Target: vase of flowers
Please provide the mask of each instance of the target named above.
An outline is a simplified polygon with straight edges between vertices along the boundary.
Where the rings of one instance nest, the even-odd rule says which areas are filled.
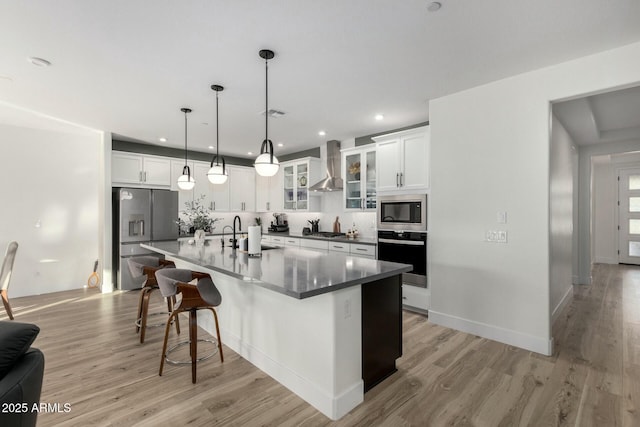
[[[212,211],[204,207],[203,203],[206,196],[202,194],[199,198],[195,199],[191,202],[185,202],[185,209],[180,212],[179,217],[176,221],[182,232],[184,230],[191,234],[195,234],[197,230],[202,230],[202,233],[197,233],[200,236],[207,232],[212,232],[215,228],[215,223],[221,219],[219,218],[212,218],[211,215]]]
[[[350,164],[348,168],[349,172],[349,174],[353,176],[353,179],[357,181],[360,180],[360,166],[361,166],[360,162],[355,162]]]

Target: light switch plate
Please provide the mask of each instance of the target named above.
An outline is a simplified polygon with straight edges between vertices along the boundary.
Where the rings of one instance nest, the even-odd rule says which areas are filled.
[[[507,222],[507,212],[505,211],[499,211],[501,212],[497,212],[497,223],[500,224],[506,224]]]

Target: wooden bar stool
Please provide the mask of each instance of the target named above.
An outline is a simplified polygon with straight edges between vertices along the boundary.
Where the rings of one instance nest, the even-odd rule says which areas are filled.
[[[145,277],[139,298],[136,322],[136,332],[140,334],[140,343],[144,343],[146,328],[153,326],[163,326],[164,323],[152,325],[147,324],[149,300],[153,291],[159,289],[156,277],[156,272],[165,268],[175,268],[175,264],[171,261],[167,261],[153,256],[141,256],[139,257],[128,258],[128,264],[131,275],[135,278]],[[156,313],[152,313],[152,315],[161,314],[171,314],[173,310],[173,306],[175,302],[175,297],[167,298],[167,304],[168,312]],[[180,333],[178,320],[176,318],[176,327],[177,333]]]
[[[12,241],[8,245],[3,263],[0,272],[0,295],[4,305],[5,309],[10,320],[14,319],[8,296],[8,290],[11,278],[13,266],[18,247],[18,242]]]
[[[191,363],[192,371],[192,383],[196,383],[196,368],[197,362],[207,359],[215,354],[215,351],[198,359],[197,350],[197,342],[216,342],[212,340],[197,339],[197,311],[202,309],[211,310],[215,320],[217,339],[217,349],[222,364],[224,360],[217,314],[215,308],[220,305],[222,298],[218,290],[215,286],[209,274],[196,272],[184,269],[164,269],[156,272],[156,276],[160,290],[164,297],[173,297],[180,294],[182,298],[174,307],[173,311],[166,323],[164,340],[160,366],[159,375],[162,375],[165,361],[174,364],[186,364]],[[179,343],[167,351],[167,342],[171,321],[183,312],[189,312],[189,340]],[[190,344],[190,362],[179,362],[168,359],[168,355],[179,346]],[[188,283],[197,278],[197,285]]]

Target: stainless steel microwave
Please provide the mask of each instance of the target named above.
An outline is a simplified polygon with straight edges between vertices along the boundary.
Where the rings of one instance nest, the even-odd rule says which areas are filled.
[[[413,195],[378,195],[377,226],[379,230],[407,230],[427,231],[427,194],[417,194]]]

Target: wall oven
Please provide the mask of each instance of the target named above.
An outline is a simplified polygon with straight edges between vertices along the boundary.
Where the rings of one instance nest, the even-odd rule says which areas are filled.
[[[427,277],[426,273],[427,259],[427,235],[426,231],[420,232],[416,231],[402,232],[404,231],[378,230],[378,259],[381,260],[409,264],[413,264],[413,270],[407,273],[403,273],[402,283],[427,288]]]
[[[415,195],[387,195],[378,197],[377,222],[377,226],[379,230],[417,231],[427,231],[427,194],[417,194]]]
[[[427,288],[427,194],[416,194],[414,195],[386,195],[378,197],[377,221],[378,227],[378,259],[381,260],[409,264],[413,264],[413,270],[403,274],[403,283]]]

